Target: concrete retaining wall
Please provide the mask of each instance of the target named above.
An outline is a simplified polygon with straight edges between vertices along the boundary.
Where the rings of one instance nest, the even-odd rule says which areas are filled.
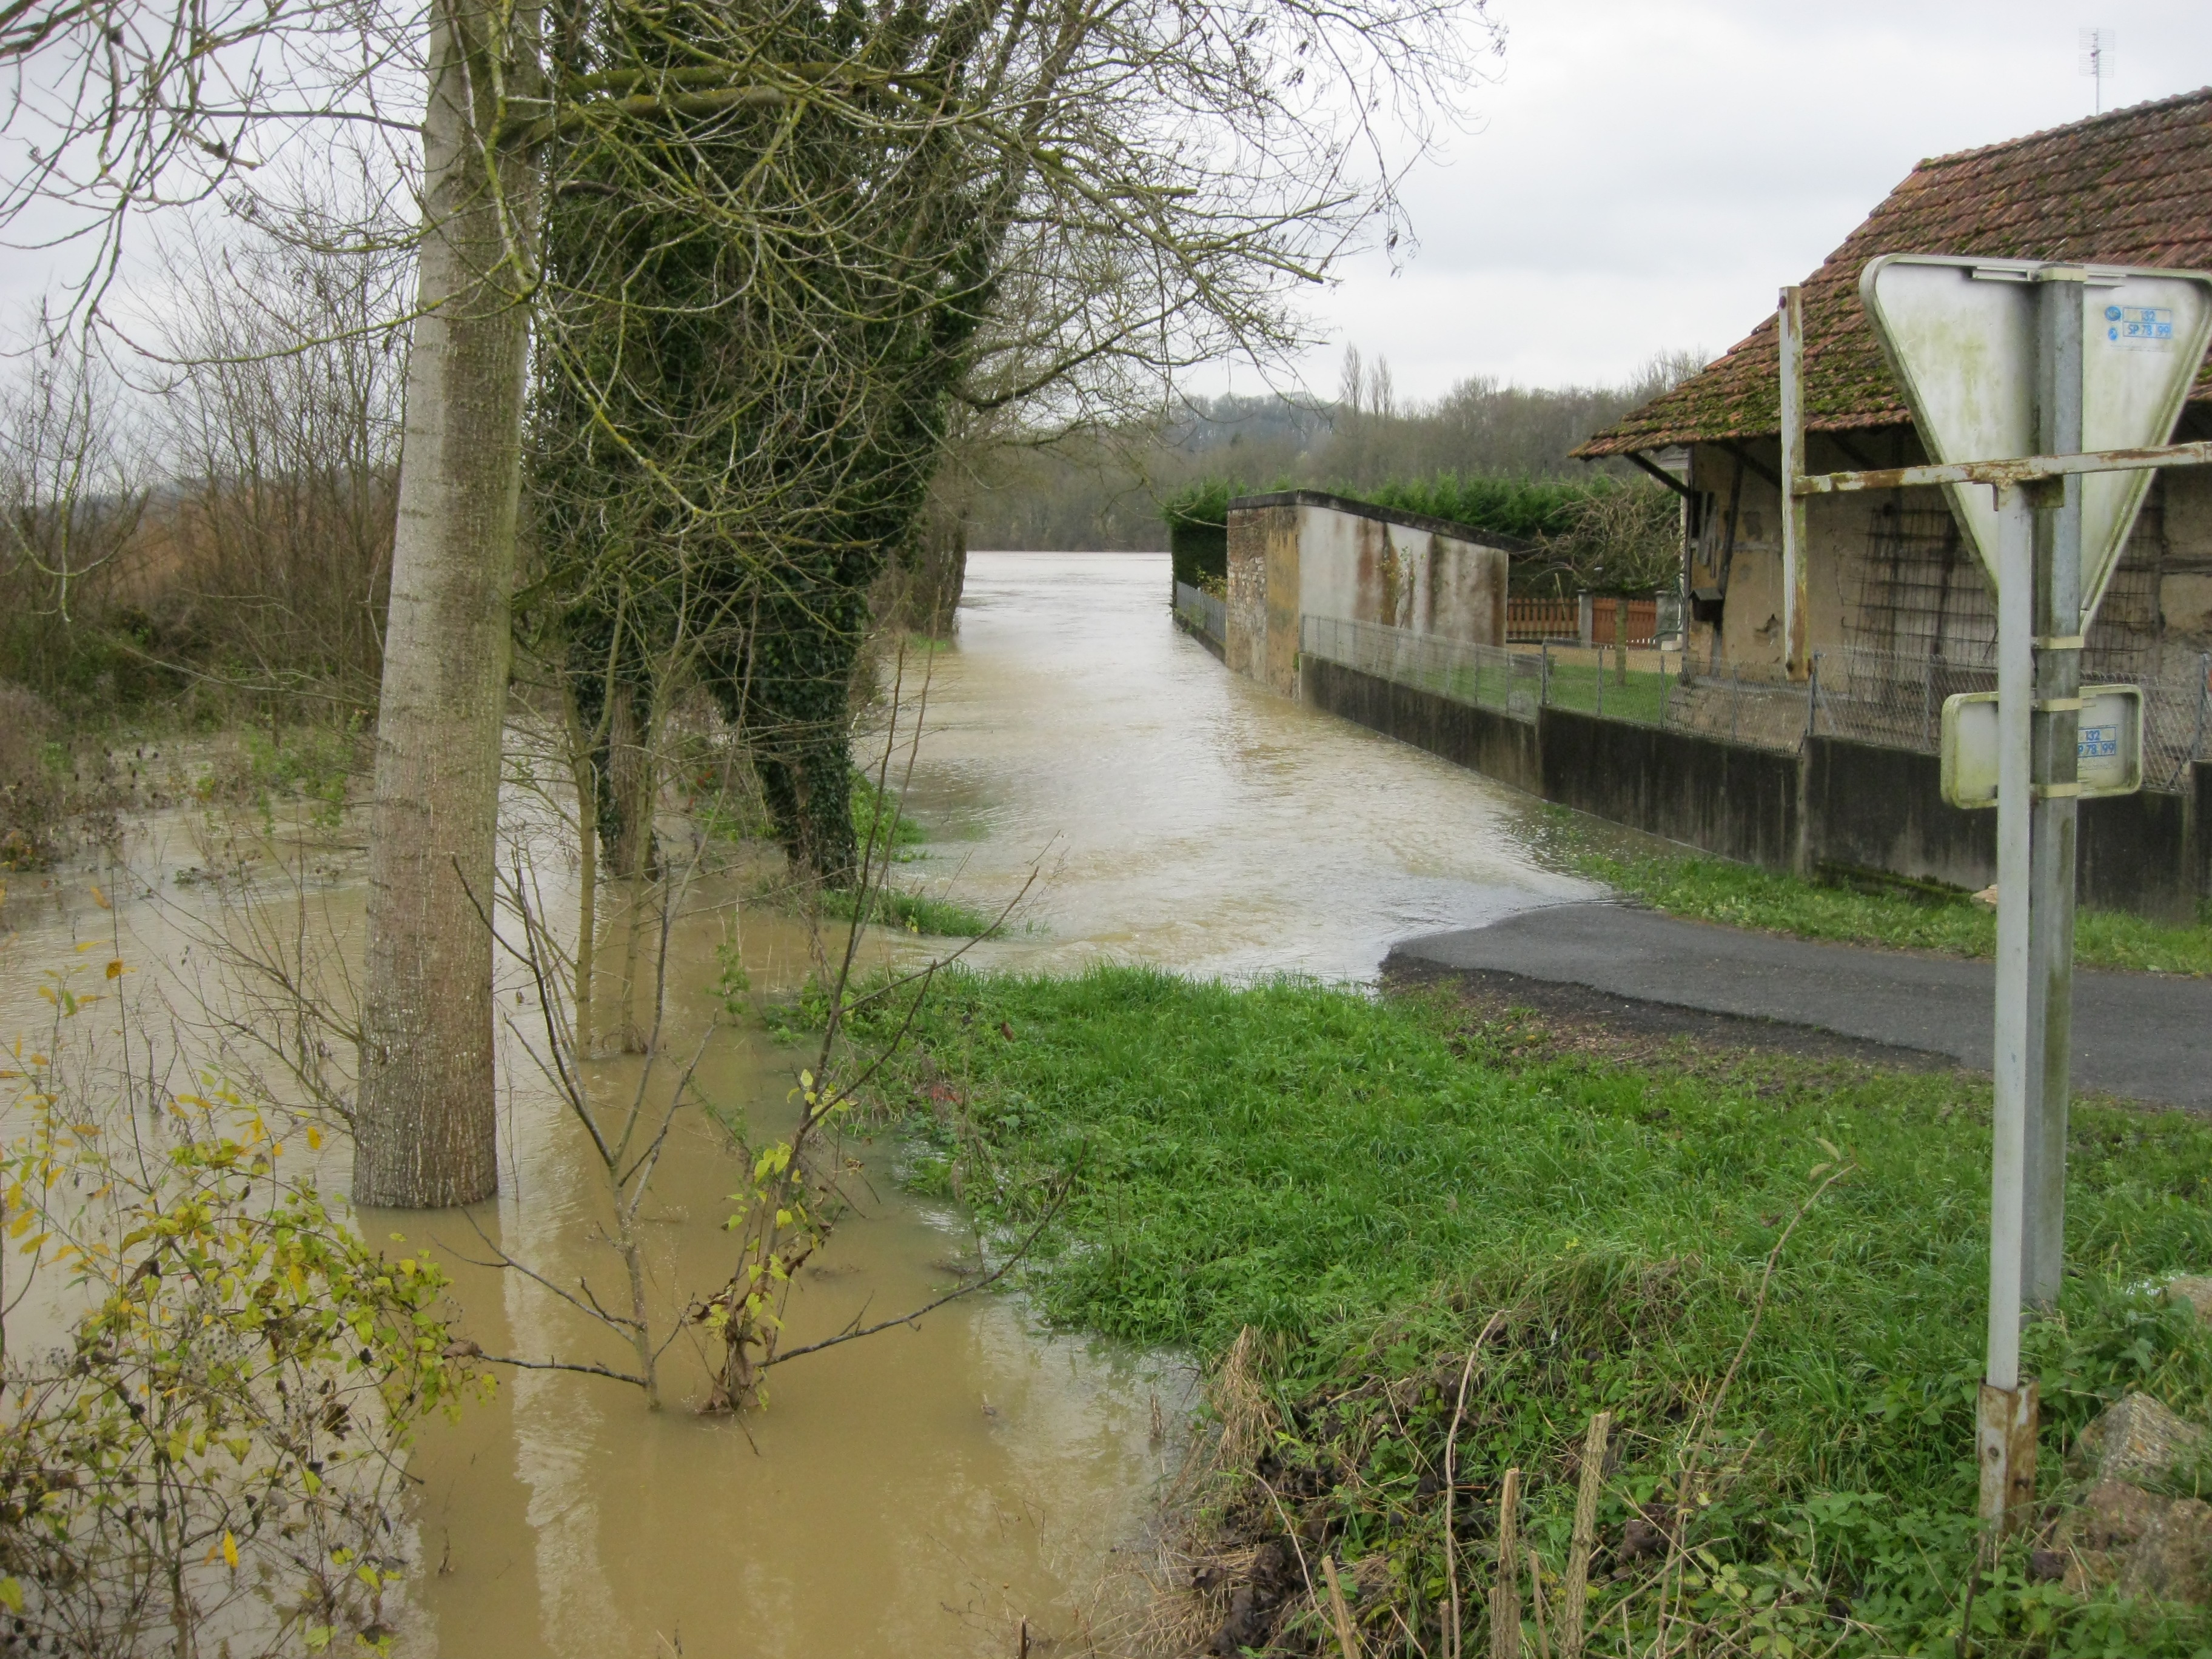
[[[1977,890],[1995,880],[1995,813],[1955,810],[1941,800],[1937,757],[1833,738],[1811,738],[1796,754],[1545,707],[1534,723],[1476,708],[1335,664],[1308,659],[1301,666],[1301,696],[1309,703],[1554,802],[1730,859],[1778,869],[1806,870],[1826,863]],[[2173,921],[2191,921],[2212,889],[2212,763],[2195,763],[2185,793],[2149,793],[2081,804],[2077,889],[2083,903]]]
[[[1692,734],[1546,708],[1535,725],[1544,797],[1577,810],[1738,860],[1778,867],[1790,867],[1798,842],[1798,762],[1792,755]]]
[[[1807,757],[1808,850],[1811,861],[1878,871],[1978,891],[1995,879],[1995,812],[1962,811],[1943,803],[1939,790],[1940,764],[1935,756],[1829,738],[1815,738]]]
[[[1536,725],[1328,661],[1308,658],[1302,665],[1303,697],[1308,703],[1533,793],[1543,793]]]

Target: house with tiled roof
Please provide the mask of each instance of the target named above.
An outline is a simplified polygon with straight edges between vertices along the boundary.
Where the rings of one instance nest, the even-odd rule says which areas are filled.
[[[1860,272],[1878,254],[1915,252],[2212,270],[2212,87],[2017,139],[1920,163],[1802,285],[1808,472],[1907,466],[1927,459],[1859,297]],[[1630,458],[1654,471],[1660,453],[1687,447],[1686,584],[1692,594],[1692,649],[1751,668],[1779,668],[1784,661],[1778,329],[1772,315],[1718,361],[1580,446],[1578,456]],[[1815,497],[1808,505],[1808,648],[1841,660],[1986,665],[1994,659],[1994,601],[1937,489]],[[2087,640],[2087,670],[2103,677],[2152,679],[2179,677],[2212,647],[2212,467],[2159,471]],[[2175,439],[2212,438],[2212,369],[2198,377]]]

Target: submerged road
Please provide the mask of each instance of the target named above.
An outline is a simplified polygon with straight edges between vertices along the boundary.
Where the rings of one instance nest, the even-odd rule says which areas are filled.
[[[1563,904],[1513,916],[1482,927],[1429,934],[1395,945],[1384,969],[1408,963],[1581,987],[1638,1002],[1831,1031],[1884,1047],[1941,1056],[1982,1071],[1993,1065],[1993,964],[1802,940],[1687,921],[1609,902]],[[2212,981],[2155,975],[2076,969],[2072,1068],[2075,1087],[2147,1102],[2212,1109]]]

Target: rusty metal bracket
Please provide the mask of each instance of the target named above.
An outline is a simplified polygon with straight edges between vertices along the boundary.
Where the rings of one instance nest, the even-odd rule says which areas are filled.
[[[1802,496],[1948,484],[2017,485],[2075,474],[2212,464],[2212,441],[2199,441],[2175,445],[1952,464],[1931,464],[1900,468],[1798,476],[1790,492]]]
[[[2014,1389],[2001,1389],[1984,1382],[1979,1390],[1977,1417],[1977,1451],[1979,1471],[1979,1516],[1990,1528],[1990,1540],[2024,1529],[2032,1516],[2035,1492],[2039,1388],[2036,1379],[2027,1376]]]

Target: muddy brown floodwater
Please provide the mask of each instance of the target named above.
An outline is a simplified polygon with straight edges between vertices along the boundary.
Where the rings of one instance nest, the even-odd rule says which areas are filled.
[[[395,1621],[398,1654],[429,1658],[1014,1655],[1026,1621],[1033,1652],[1084,1651],[1085,1632],[1125,1595],[1195,1389],[1185,1363],[1039,1330],[1018,1295],[984,1295],[773,1371],[769,1409],[737,1419],[698,1414],[705,1369],[685,1337],[667,1351],[668,1407],[655,1413],[626,1384],[560,1370],[502,1371],[495,1398],[426,1431],[417,1454],[416,1571]],[[1369,978],[1393,939],[1591,895],[1530,860],[1526,803],[1498,786],[1237,681],[1170,623],[1164,555],[974,555],[957,647],[936,653],[908,805],[933,840],[899,878],[990,908],[1036,878],[1009,934],[974,953],[981,964],[1062,972],[1102,958],[1238,978],[1286,970],[1341,981]],[[559,1285],[617,1286],[597,1167],[527,1061],[532,994],[512,976],[499,994],[516,1024],[506,1047],[502,1195],[469,1216],[363,1215],[363,1231],[430,1247],[455,1275],[465,1331],[491,1353],[623,1364],[625,1351],[529,1278],[477,1265],[490,1240]],[[0,1033],[31,1023],[37,976],[88,938],[112,939],[174,997],[198,912],[173,889],[192,842],[179,818],[142,829],[115,869],[15,884],[0,965]],[[957,1210],[902,1192],[894,1142],[854,1145],[857,1210],[799,1278],[786,1346],[918,1306],[955,1281],[979,1243]],[[721,1225],[743,1175],[722,1128],[686,1112],[647,1206],[654,1295],[664,1315],[727,1276],[731,1249]],[[743,880],[701,883],[672,940],[672,1046],[685,1053],[717,1012],[724,951],[735,947],[759,992],[796,984],[807,955],[793,927],[739,906]],[[800,1055],[734,1028],[712,1039],[699,1072],[702,1097],[759,1127],[784,1121]],[[344,943],[358,933],[358,864],[338,860],[310,896],[316,922]],[[593,1086],[612,1092],[634,1081],[634,1060],[598,1063]],[[86,893],[98,878],[118,902],[101,912]]]

